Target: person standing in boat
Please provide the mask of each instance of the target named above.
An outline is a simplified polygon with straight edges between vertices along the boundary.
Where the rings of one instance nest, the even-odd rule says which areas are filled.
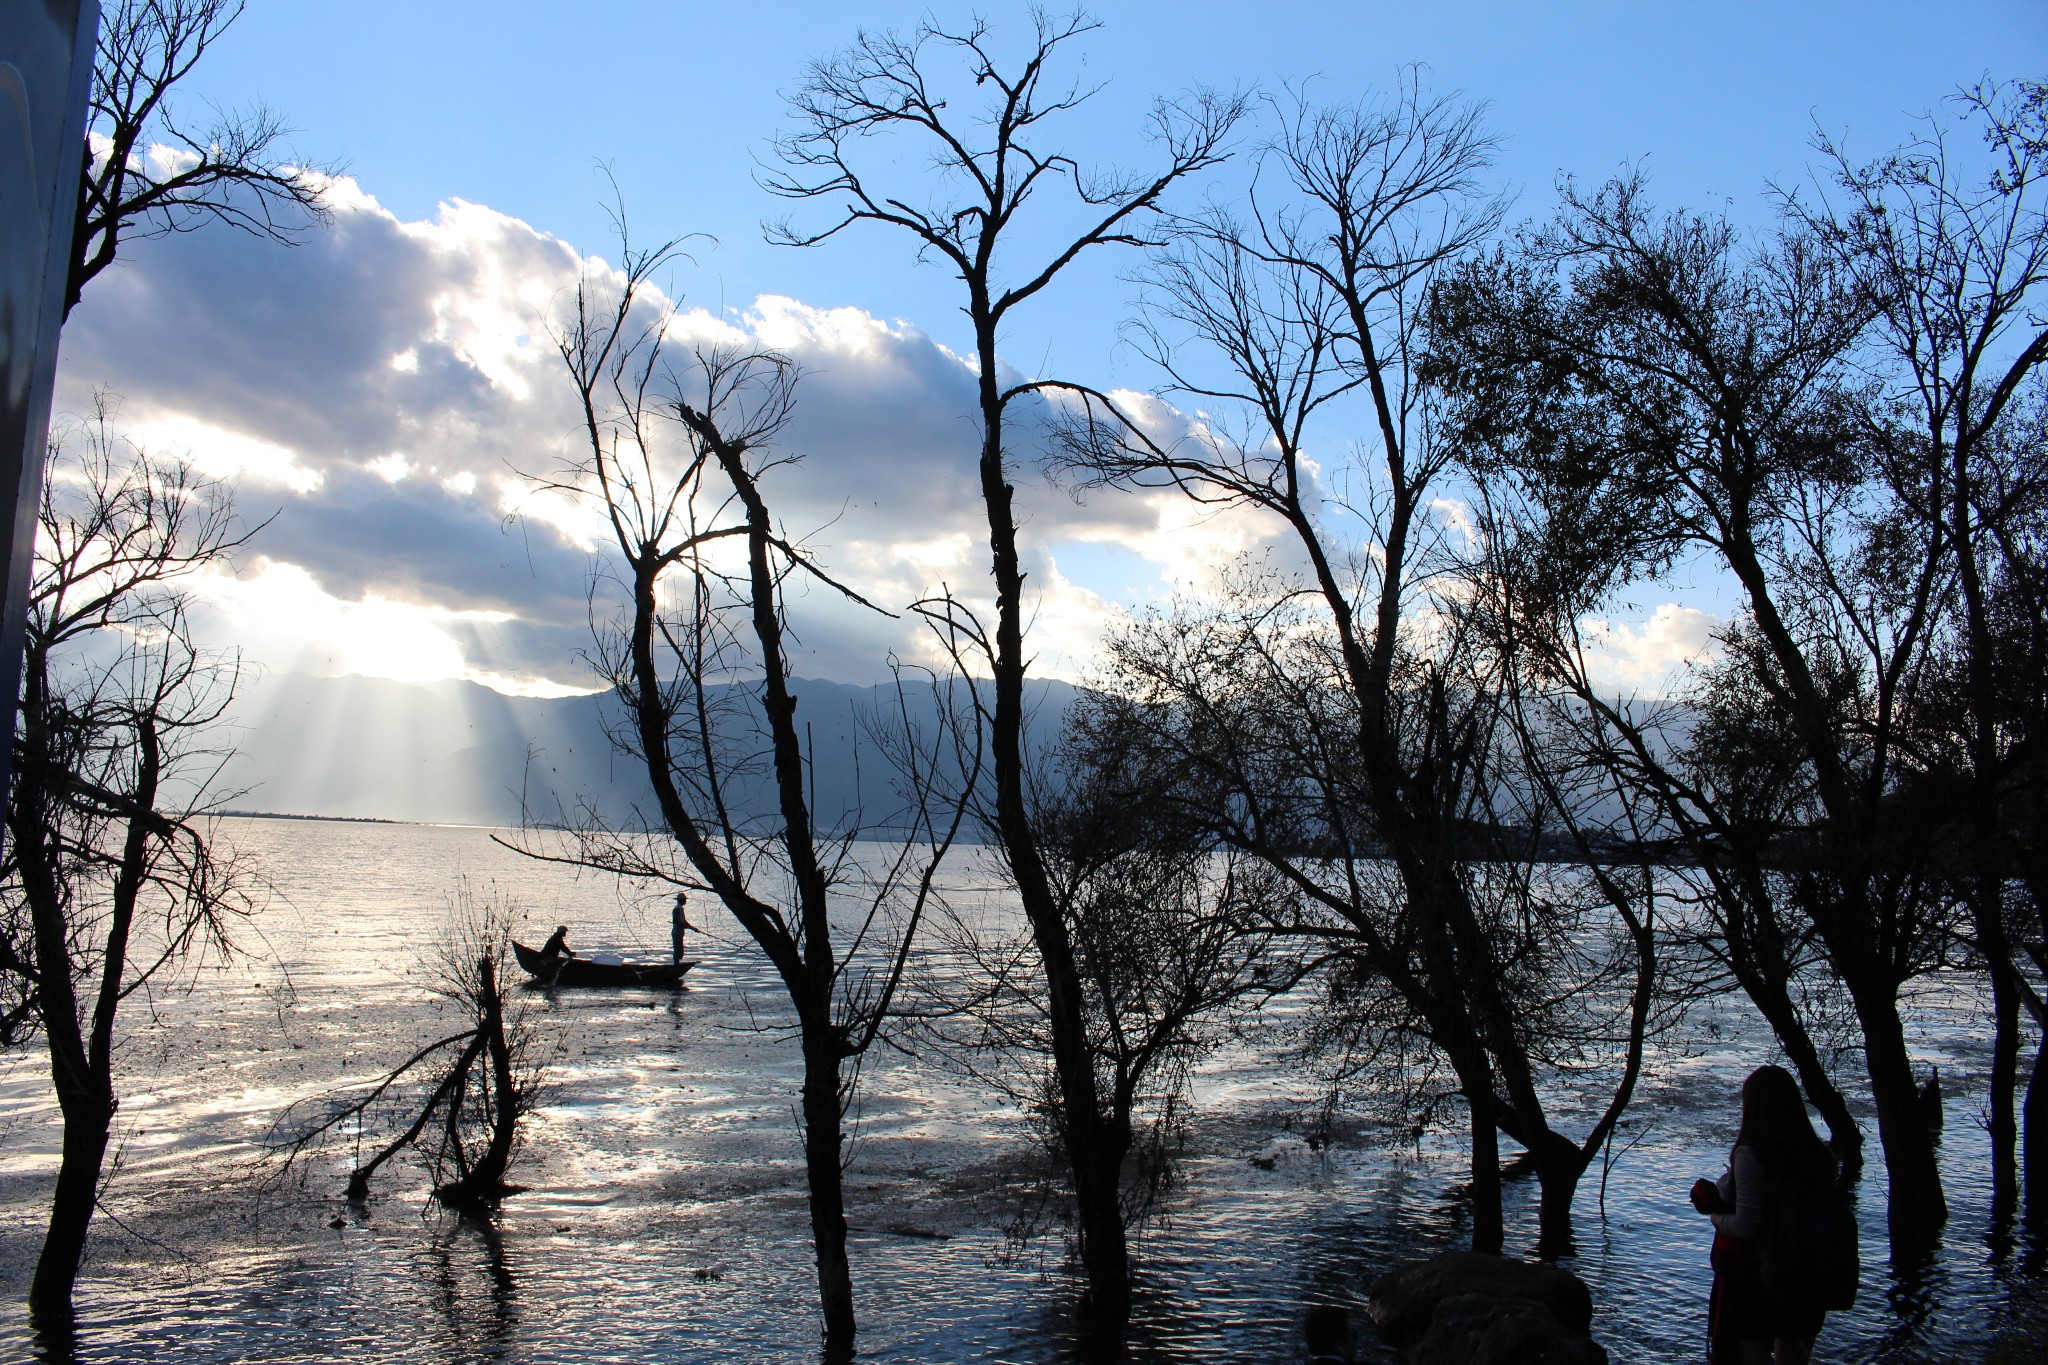
[[[1695,1210],[1710,1217],[1715,1228],[1712,1263],[1715,1274],[1709,1311],[1710,1365],[1807,1365],[1826,1310],[1813,1296],[1773,1292],[1763,1276],[1763,1244],[1772,1219],[1786,1211],[1772,1206],[1798,1198],[1801,1191],[1832,1188],[1838,1171],[1834,1156],[1812,1127],[1796,1079],[1780,1066],[1763,1066],[1752,1073],[1742,1087],[1742,1120],[1727,1172],[1718,1181],[1698,1180],[1690,1193]]]
[[[680,965],[684,959],[685,937],[686,931],[694,927],[687,919],[686,911],[687,899],[686,893],[678,891],[675,896],[672,912],[672,961]]]

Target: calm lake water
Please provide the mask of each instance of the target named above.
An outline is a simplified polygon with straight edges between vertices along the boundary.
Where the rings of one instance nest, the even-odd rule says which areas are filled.
[[[511,899],[537,937],[562,921],[581,947],[666,951],[666,901],[636,902],[612,883],[520,858],[471,829],[232,819],[223,836],[261,861],[277,890],[247,960],[132,1004],[120,1058],[119,1159],[80,1296],[80,1359],[96,1361],[815,1361],[814,1283],[792,1110],[798,1065],[777,991],[739,931],[705,908],[688,991],[530,994],[555,1060],[513,1178],[529,1186],[490,1228],[435,1211],[418,1168],[387,1169],[365,1214],[339,1199],[352,1152],[330,1149],[282,1185],[260,1147],[286,1105],[373,1079],[434,1036],[438,1006],[425,986],[461,883]],[[1312,1078],[1256,1033],[1204,1066],[1183,1174],[1165,1218],[1137,1241],[1143,1287],[1131,1358],[1159,1362],[1296,1361],[1299,1313],[1310,1302],[1356,1303],[1385,1267],[1462,1241],[1460,1133],[1387,1133],[1361,1115],[1339,1121],[1333,1150],[1314,1154],[1292,1134],[1319,1098]],[[1047,1362],[1069,1358],[1070,1293],[1057,1232],[1018,1249],[1004,1234],[1034,1162],[1019,1116],[932,1060],[883,1049],[866,1068],[849,1182],[862,1357],[901,1362]],[[1658,1050],[1600,1207],[1597,1169],[1580,1196],[1575,1270],[1593,1286],[1597,1335],[1617,1362],[1701,1359],[1709,1233],[1684,1200],[1689,1183],[1724,1166],[1741,1076],[1773,1055],[1763,1030],[1734,1001],[1700,1011]],[[1998,1333],[2017,1334],[1994,1358],[2034,1360],[2044,1313],[2039,1249],[1993,1236],[1982,1103],[1988,1036],[1971,980],[1931,982],[1910,1013],[1915,1051],[1940,1066],[1950,1098],[1942,1159],[1955,1217],[1933,1262],[1900,1276],[1884,1258],[1882,1166],[1862,1182],[1866,1274],[1858,1309],[1830,1319],[1817,1360],[1982,1361]],[[0,1059],[0,1360],[35,1358],[22,1306],[55,1160],[57,1126],[40,1055]],[[1533,1181],[1509,1187],[1510,1251],[1534,1246]],[[983,854],[969,849],[944,878],[969,900],[995,886]]]

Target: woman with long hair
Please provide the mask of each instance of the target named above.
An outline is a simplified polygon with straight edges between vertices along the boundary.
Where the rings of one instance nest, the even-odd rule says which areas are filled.
[[[1694,1208],[1710,1216],[1716,1230],[1712,1258],[1715,1274],[1709,1317],[1711,1365],[1806,1365],[1826,1311],[1808,1297],[1796,1302],[1771,1292],[1761,1276],[1763,1240],[1780,1191],[1831,1185],[1836,1179],[1837,1161],[1813,1128],[1795,1077],[1781,1067],[1769,1065],[1754,1070],[1742,1086],[1742,1121],[1727,1171],[1718,1182],[1701,1179],[1691,1189]]]

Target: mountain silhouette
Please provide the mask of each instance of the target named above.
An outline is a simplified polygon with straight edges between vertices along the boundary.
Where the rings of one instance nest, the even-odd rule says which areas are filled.
[[[637,758],[620,752],[607,733],[624,718],[624,708],[610,694],[554,699],[508,697],[482,685],[456,680],[417,685],[359,676],[325,677],[293,672],[245,680],[233,710],[235,749],[216,783],[233,809],[295,815],[494,825],[577,823],[587,810],[620,828],[652,824],[653,794]],[[878,737],[900,732],[896,689],[798,678],[790,682],[809,758],[807,780],[821,829],[888,829],[904,824],[896,768]],[[767,747],[748,683],[713,687],[714,744],[739,770],[725,793],[737,819],[769,829],[780,823],[766,759]],[[1034,751],[1056,741],[1078,689],[1064,682],[1037,679],[1026,686]],[[938,734],[939,702],[927,686],[910,686],[904,698],[911,726],[928,737]]]

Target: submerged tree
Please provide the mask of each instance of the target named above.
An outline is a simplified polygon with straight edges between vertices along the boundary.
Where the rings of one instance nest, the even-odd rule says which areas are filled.
[[[210,120],[194,126],[177,116],[172,94],[243,10],[242,0],[120,0],[102,12],[94,61],[83,172],[65,299],[65,315],[78,305],[85,285],[113,263],[124,239],[157,236],[218,221],[283,243],[325,213],[320,197],[325,178],[311,168],[276,159],[287,129],[276,113],[262,107],[232,112],[211,111]]]
[[[1873,162],[1858,163],[1833,139],[1820,139],[1828,180],[1816,201],[1791,200],[1789,208],[1875,299],[1878,319],[1860,356],[1884,388],[1868,429],[1900,515],[1923,524],[1949,566],[1939,649],[1949,680],[1926,711],[1928,751],[1957,775],[1942,799],[1961,798],[1968,832],[1952,842],[1951,882],[1969,911],[1974,939],[1991,982],[1994,1029],[1989,1108],[1995,1202],[2009,1208],[2017,1194],[2014,1103],[2023,1002],[2043,1038],[2028,1096],[2028,1181],[2033,1205],[2048,1211],[2048,1010],[2034,981],[2041,967],[2022,945],[2048,945],[2048,889],[2039,860],[2015,852],[2041,843],[2029,756],[2048,741],[2038,701],[2025,700],[2029,645],[2013,655],[2011,603],[2039,593],[2043,526],[2048,523],[2048,451],[2043,450],[2040,412],[2048,362],[2048,83],[2025,81],[1965,89],[1950,104],[1985,146],[1973,155],[1932,115],[1911,141]]]
[[[1155,1212],[1173,1180],[1195,1066],[1228,1038],[1234,1010],[1276,989],[1263,928],[1292,894],[1258,862],[1217,844],[1180,804],[1161,799],[1175,777],[1150,766],[1151,755],[1123,708],[1103,693],[1089,693],[1069,708],[1066,735],[1031,792],[1034,827],[1077,964],[1101,1128],[1092,1156],[1118,1194],[1123,1225],[1134,1230]],[[994,924],[953,912],[941,920],[945,954],[970,970],[926,985],[931,997],[917,1006],[944,1050],[1033,1119],[1056,1165],[1065,1162],[1064,1092],[1055,1073],[1043,974],[1026,924],[1020,937],[1007,920]]]
[[[1542,780],[1538,725],[1522,712],[1524,665],[1472,610],[1471,563],[1444,517],[1455,451],[1436,419],[1435,396],[1422,370],[1424,305],[1431,282],[1497,226],[1502,206],[1478,184],[1492,152],[1475,108],[1425,94],[1412,73],[1394,98],[1348,107],[1283,106],[1244,209],[1219,206],[1191,219],[1153,259],[1141,335],[1173,398],[1203,416],[1176,438],[1098,393],[1083,393],[1064,432],[1068,464],[1092,482],[1178,489],[1202,504],[1271,518],[1305,567],[1300,579],[1252,576],[1223,608],[1141,626],[1113,647],[1126,691],[1150,718],[1155,743],[1179,756],[1215,838],[1264,860],[1292,885],[1306,912],[1272,927],[1348,957],[1354,980],[1382,984],[1456,1076],[1471,1118],[1475,1247],[1496,1251],[1502,1240],[1497,1132],[1523,1145],[1539,1176],[1544,1247],[1564,1248],[1575,1186],[1634,1092],[1656,976],[1652,905],[1642,878],[1592,876],[1572,885],[1544,868],[1579,811],[1558,782]],[[1565,1015],[1617,978],[1624,988],[1603,1031],[1619,1041],[1613,1092],[1581,1139],[1559,1132],[1545,1106],[1544,1071],[1589,1024]],[[1312,434],[1358,408],[1372,464],[1348,474],[1310,455]],[[1609,914],[1627,930],[1593,961],[1580,948],[1591,915]]]
[[[899,674],[899,714],[875,722],[892,736],[901,810],[828,817],[813,809],[805,724],[790,674],[786,585],[796,576],[868,610],[866,599],[830,575],[770,511],[770,476],[798,460],[776,444],[794,408],[798,370],[785,356],[717,341],[683,351],[670,343],[675,314],[649,282],[674,256],[673,244],[648,252],[624,246],[620,271],[589,271],[557,345],[579,401],[583,449],[552,491],[590,502],[609,529],[615,568],[592,593],[598,636],[593,661],[623,709],[612,740],[647,772],[656,803],[624,827],[607,824],[593,808],[564,849],[530,838],[524,851],[716,895],[773,968],[794,1010],[804,1072],[799,1111],[828,1358],[850,1356],[856,1329],[844,1197],[846,1119],[862,1060],[889,1021],[920,921],[935,895],[935,875],[959,831],[980,758],[953,750],[956,726],[923,736],[912,723],[905,675]],[[890,832],[882,851],[855,849],[877,826]],[[748,815],[763,796],[773,815]],[[933,688],[943,716],[951,692]]]
[[[1209,97],[1154,108],[1153,124],[1162,155],[1147,172],[1090,174],[1044,137],[1092,93],[1053,74],[1067,47],[1095,26],[1081,14],[1059,20],[1040,10],[1018,58],[1007,61],[988,27],[978,22],[955,32],[926,19],[910,37],[864,33],[845,52],[813,64],[791,101],[796,126],[777,145],[785,169],[766,180],[769,190],[790,199],[824,201],[834,215],[821,227],[778,226],[773,235],[792,245],[815,246],[856,225],[876,224],[904,234],[922,258],[943,262],[960,280],[974,340],[979,487],[989,530],[996,619],[987,651],[994,699],[985,731],[995,789],[990,832],[1000,845],[1031,930],[1045,980],[1048,1035],[1059,1093],[1060,1144],[1073,1185],[1088,1313],[1112,1332],[1129,1314],[1129,1273],[1119,1163],[1104,1156],[1118,1148],[1090,1035],[1081,956],[1033,821],[1027,780],[1025,598],[1016,508],[1019,414],[1046,385],[1006,379],[997,344],[1004,325],[1080,256],[1098,247],[1135,244],[1173,186],[1221,160],[1243,102]],[[898,149],[928,160],[923,180],[892,183]]]
[[[444,948],[437,992],[464,1013],[468,1027],[424,1046],[361,1093],[329,1102],[320,1118],[299,1126],[290,1112],[280,1121],[286,1167],[322,1142],[344,1132],[360,1140],[380,1116],[391,1115],[399,1131],[351,1170],[345,1192],[350,1201],[368,1198],[371,1179],[384,1164],[408,1149],[423,1155],[434,1177],[433,1196],[447,1207],[478,1218],[493,1215],[505,1197],[523,1189],[505,1179],[520,1138],[520,1124],[534,1107],[542,1078],[542,1063],[534,1055],[534,1036],[521,1010],[508,1010],[501,983],[509,959],[512,925],[510,909],[494,901],[479,907],[466,892],[459,898],[453,935]],[[400,1087],[422,1071],[432,1077],[412,1093]]]
[[[196,954],[232,952],[234,922],[254,908],[249,877],[214,847],[206,820],[221,796],[209,786],[224,754],[220,722],[239,677],[239,657],[202,649],[187,614],[192,577],[230,562],[254,533],[235,517],[230,491],[181,464],[149,456],[112,433],[105,414],[54,442],[44,489],[26,635],[4,862],[0,860],[0,957],[11,1037],[41,1033],[63,1122],[62,1151],[47,1232],[29,1293],[39,1326],[61,1335],[70,1322],[72,1293],[100,1189],[118,1098],[115,1057],[121,1007],[138,992],[162,984]]]
[[[1847,362],[1879,303],[1812,235],[1794,230],[1751,252],[1723,220],[1650,211],[1637,181],[1619,181],[1588,197],[1570,194],[1560,219],[1516,257],[1480,265],[1459,281],[1458,326],[1445,329],[1447,381],[1459,385],[1465,432],[1489,447],[1488,466],[1546,509],[1600,507],[1623,516],[1553,518],[1559,557],[1599,564],[1598,585],[1609,595],[1702,553],[1734,577],[1744,611],[1725,636],[1721,694],[1698,699],[1727,723],[1700,732],[1729,746],[1722,761],[1696,765],[1695,778],[1721,777],[1721,788],[1694,786],[1648,743],[1626,742],[1635,773],[1647,774],[1671,824],[1703,865],[1727,867],[1734,899],[1721,902],[1731,959],[1812,933],[1854,1009],[1889,1173],[1890,1216],[1895,1240],[1919,1243],[1947,1217],[1933,1141],[1911,1065],[1899,996],[1904,984],[1940,961],[1951,930],[1950,897],[1934,860],[1953,812],[1925,799],[1923,755],[1914,740],[1951,563],[1938,526],[1911,513],[1912,454],[1874,438],[1872,414]],[[1737,974],[1768,1019],[1779,1025],[1783,969],[1759,958]],[[1816,1080],[1795,1033],[1779,1030],[1811,1088]],[[1822,1087],[1817,1095],[1840,1135],[1848,1118]],[[1785,764],[1771,793],[1756,787],[1772,761]],[[1755,916],[1768,923],[1747,947],[1736,940]]]
[[[1511,635],[1568,769],[1605,794],[1604,839],[1656,864],[1680,914],[1665,917],[1672,944],[1687,947],[1665,982],[1659,1005],[1671,1009],[1734,984],[1770,1025],[1809,1098],[1829,1125],[1831,1143],[1851,1179],[1860,1169],[1862,1136],[1828,1062],[1823,1037],[1832,1030],[1812,1005],[1835,986],[1823,951],[1779,868],[1775,844],[1809,795],[1784,718],[1731,635],[1718,662],[1696,668],[1675,698],[1624,694],[1602,669],[1603,615],[1614,587],[1615,552],[1629,537],[1588,530],[1639,524],[1626,493],[1612,499],[1569,488],[1531,497],[1473,454],[1471,464],[1490,485],[1474,521],[1488,548],[1487,593],[1497,632]]]

